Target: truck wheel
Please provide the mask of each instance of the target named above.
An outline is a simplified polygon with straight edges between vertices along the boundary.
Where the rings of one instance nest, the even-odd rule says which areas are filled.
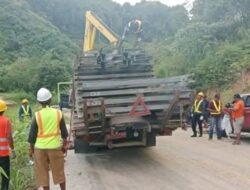
[[[77,137],[74,141],[74,152],[77,153],[91,153],[96,151],[96,148],[89,145],[89,143],[85,142],[81,139],[77,139]]]
[[[147,133],[147,145],[145,146],[149,147],[152,146],[156,146],[156,132],[154,131],[149,132],[151,133]]]

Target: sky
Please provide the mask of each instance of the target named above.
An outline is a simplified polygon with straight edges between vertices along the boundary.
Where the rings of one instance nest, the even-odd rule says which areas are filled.
[[[149,0],[152,1],[159,1],[169,6],[174,6],[180,4],[187,3],[191,3],[195,0]],[[128,2],[133,5],[136,3],[142,1],[140,0],[112,0],[121,4],[122,4],[126,2]]]

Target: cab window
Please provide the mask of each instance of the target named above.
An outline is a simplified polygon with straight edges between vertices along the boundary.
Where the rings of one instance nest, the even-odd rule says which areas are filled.
[[[250,107],[250,96],[247,96],[245,102],[245,107]]]

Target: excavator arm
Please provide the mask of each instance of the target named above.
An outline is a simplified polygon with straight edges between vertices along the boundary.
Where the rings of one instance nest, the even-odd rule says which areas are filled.
[[[115,47],[119,45],[120,41],[120,39],[118,35],[114,32],[99,18],[93,13],[91,11],[87,11],[85,15],[86,20],[85,29],[84,41],[83,50],[84,52],[88,52],[92,50],[94,50],[96,35],[97,30],[108,40],[110,44],[114,45]]]

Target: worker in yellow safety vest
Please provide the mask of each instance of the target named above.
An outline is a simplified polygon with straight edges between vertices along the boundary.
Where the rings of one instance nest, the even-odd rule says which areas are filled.
[[[207,109],[210,113],[211,120],[210,118],[211,124],[209,130],[209,140],[212,140],[213,136],[213,132],[215,128],[216,129],[217,139],[221,139],[221,129],[222,111],[222,103],[220,99],[220,94],[218,93],[216,93],[213,100],[210,101]]]
[[[28,141],[30,144],[30,150],[29,155],[31,159],[35,158],[34,159],[36,183],[38,187],[43,187],[44,190],[49,190],[49,169],[51,169],[54,183],[60,185],[61,190],[65,190],[66,188],[65,184],[66,182],[64,170],[64,154],[66,150],[68,133],[66,127],[64,119],[61,111],[50,107],[50,104],[52,96],[51,92],[45,88],[41,88],[37,93],[37,101],[41,104],[42,108],[40,111],[36,112],[31,124],[29,136]]]
[[[203,92],[199,92],[197,95],[197,97],[194,102],[193,106],[192,115],[192,125],[193,135],[190,137],[197,137],[196,125],[198,124],[199,128],[199,132],[200,132],[199,136],[202,137],[203,133],[202,124],[203,123],[205,110],[205,106],[203,102],[204,94]]]
[[[21,103],[22,103],[21,107],[19,109],[19,120],[22,121],[30,121],[30,120],[32,117],[32,110],[30,106],[29,105],[29,101],[27,99],[23,99]]]

